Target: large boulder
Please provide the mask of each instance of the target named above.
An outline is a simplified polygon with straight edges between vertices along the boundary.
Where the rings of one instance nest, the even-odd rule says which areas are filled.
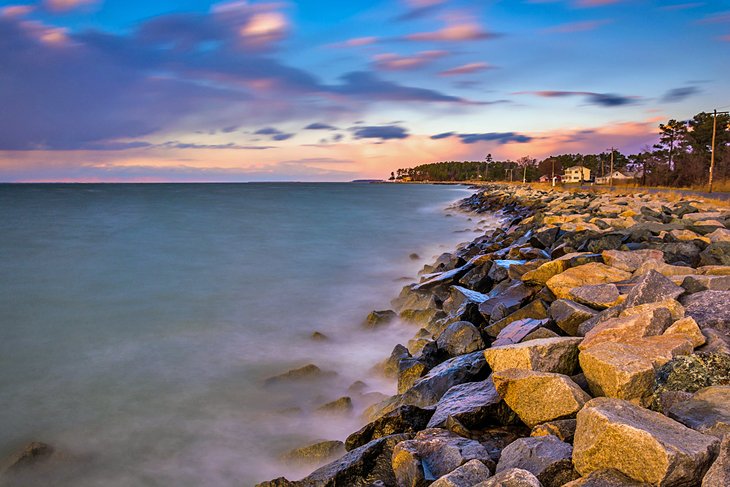
[[[604,469],[592,472],[587,476],[571,481],[562,487],[651,487],[646,483],[637,481],[614,469]]]
[[[480,304],[478,310],[485,320],[497,321],[516,311],[524,305],[535,294],[535,289],[527,286],[523,283],[518,281],[509,285],[502,289],[494,288],[499,290],[498,293],[490,292],[490,298]]]
[[[660,335],[672,324],[671,312],[665,308],[658,308],[643,313],[614,318],[602,322],[586,333],[584,339],[580,345],[580,349],[584,350],[601,343],[608,342],[615,342],[630,343],[639,338]]]
[[[572,417],[592,398],[567,376],[560,374],[520,369],[507,369],[493,373],[493,379],[496,390],[506,403],[519,417],[527,426],[532,427],[544,422]]]
[[[672,418],[693,429],[702,433],[715,436],[721,438],[726,435],[730,435],[730,386],[710,386],[696,392],[689,400],[677,402],[668,408],[667,415]]]
[[[570,299],[570,291],[575,288],[586,285],[591,285],[611,283],[629,279],[632,274],[601,263],[592,262],[587,264],[571,268],[549,279],[546,283],[547,286],[557,298]]]
[[[541,320],[530,318],[524,318],[510,323],[501,330],[494,341],[491,345],[492,347],[513,344],[521,342],[531,333],[539,328],[548,324],[549,320],[545,319]]]
[[[597,312],[588,307],[570,300],[558,299],[551,304],[550,309],[550,315],[560,329],[564,331],[569,335],[574,336],[578,336],[578,328],[580,324],[596,316]]]
[[[506,405],[497,392],[491,377],[483,381],[473,382],[457,385],[449,389],[439,401],[435,411],[428,424],[429,428],[444,427],[449,418],[455,419],[465,427],[471,429],[477,429],[489,425],[502,425],[514,422],[515,415]]]
[[[458,321],[450,325],[441,333],[437,339],[438,348],[445,351],[451,357],[453,357],[481,350],[485,348],[485,344],[478,329],[472,323],[465,321]]]
[[[327,440],[291,450],[282,456],[282,460],[288,463],[305,464],[321,464],[332,459],[340,456],[346,452],[342,441],[334,440]]]
[[[543,487],[538,478],[528,471],[520,468],[511,468],[498,473],[489,479],[472,487]]]
[[[487,479],[491,476],[491,472],[487,466],[479,460],[474,459],[457,468],[448,474],[441,477],[431,484],[431,487],[471,487],[478,483]]]
[[[596,309],[605,309],[620,304],[620,294],[616,285],[612,283],[607,284],[587,285],[575,287],[569,291],[569,295],[572,300]]]
[[[398,316],[393,310],[375,310],[368,314],[363,324],[367,328],[376,328],[390,323],[394,321]]]
[[[570,444],[566,443],[551,435],[546,436],[521,438],[507,446],[503,451],[496,469],[497,473],[516,468],[527,470],[538,478],[544,487],[558,487],[578,477],[577,473],[574,471],[571,459],[573,449]]]
[[[548,311],[545,305],[541,299],[535,299],[518,310],[517,310],[487,326],[484,331],[488,335],[492,337],[496,337],[507,327],[514,322],[529,319],[534,319],[541,320],[548,317]]]
[[[699,326],[692,317],[686,317],[676,321],[664,331],[663,336],[674,336],[683,337],[689,340],[695,348],[704,344],[706,340]]]
[[[730,334],[730,291],[719,291],[709,290],[691,294],[684,297],[679,301],[685,306],[686,314],[694,318],[702,329],[709,328],[713,328],[726,334]]]
[[[387,377],[397,377],[399,370],[399,364],[402,359],[410,358],[411,355],[406,347],[400,344],[397,344],[392,351],[390,356],[380,364],[376,366],[376,370],[380,371]]]
[[[479,442],[458,436],[448,431],[440,429],[427,429],[418,433],[413,439],[401,442],[394,447],[392,458],[392,466],[398,486],[418,487],[429,483],[451,472],[470,461],[476,459],[488,465],[493,464],[486,449]]]
[[[709,487],[726,486],[730,485],[730,435],[726,435],[721,443],[720,450],[717,458],[712,465],[703,479],[701,487]]]
[[[417,380],[412,387],[403,393],[401,397],[401,404],[408,404],[423,407],[429,407],[435,405],[450,388],[458,384],[485,379],[488,374],[488,368],[486,364],[483,352],[474,352],[449,359],[430,370],[425,376]]]
[[[424,409],[409,405],[399,407],[362,427],[361,429],[349,435],[345,442],[345,448],[349,451],[364,445],[376,439],[387,436],[403,433],[415,433],[425,428],[434,412],[432,409]]]
[[[517,344],[495,347],[484,350],[483,354],[492,371],[496,372],[513,368],[559,373],[569,375],[573,373],[577,365],[578,347],[582,339],[571,337],[557,337],[544,339],[532,340]]]
[[[673,283],[670,279],[651,269],[647,274],[641,276],[636,280],[634,285],[627,294],[622,306],[628,308],[643,304],[661,301],[668,299],[675,299],[684,293],[684,289]]]
[[[730,355],[722,353],[696,353],[691,355],[681,356],[675,358],[661,367],[656,372],[656,383],[653,400],[657,409],[664,410],[662,396],[671,392],[680,392],[693,393],[703,388],[716,385],[730,385]]]
[[[663,251],[652,249],[627,251],[615,250],[606,250],[602,252],[603,259],[606,264],[626,272],[632,273],[638,269],[645,261],[652,261],[663,262]]]
[[[601,469],[613,468],[636,480],[654,485],[671,486],[695,485],[699,483],[718,450],[719,440],[711,436],[701,434],[659,413],[648,410],[619,399],[607,398],[597,398],[588,402],[577,416],[577,425],[573,448],[573,462],[577,471],[584,476]]]

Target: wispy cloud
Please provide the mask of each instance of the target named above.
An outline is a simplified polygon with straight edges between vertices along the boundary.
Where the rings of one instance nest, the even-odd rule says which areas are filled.
[[[669,103],[678,102],[690,97],[701,92],[699,88],[695,86],[686,86],[684,87],[680,87],[668,90],[662,97],[661,100]]]
[[[548,98],[561,98],[566,97],[581,96],[585,97],[590,104],[606,107],[616,107],[634,104],[639,100],[639,97],[633,96],[627,96],[609,93],[600,93],[584,91],[558,91],[545,90],[541,91],[528,91],[514,92],[513,95],[531,95]]]
[[[50,10],[56,12],[64,12],[76,9],[82,7],[100,3],[100,0],[45,0],[44,5]]]
[[[403,127],[395,125],[384,125],[382,126],[360,126],[352,128],[353,136],[356,139],[377,139],[381,140],[400,139],[404,139],[409,137],[408,131]]]
[[[566,23],[545,29],[545,32],[552,33],[568,33],[592,31],[602,26],[613,22],[609,19],[604,19],[600,20],[596,20],[576,22]]]
[[[480,25],[473,21],[461,21],[447,25],[440,29],[428,32],[422,32],[411,34],[404,36],[405,40],[413,41],[442,42],[456,42],[473,41],[493,39],[499,37],[499,34],[487,31]]]
[[[443,76],[454,76],[459,75],[470,74],[487,70],[493,69],[497,68],[490,64],[483,62],[474,62],[465,64],[452,68],[442,71],[439,74]]]
[[[513,132],[500,132],[478,133],[466,133],[446,132],[431,136],[431,139],[438,140],[453,137],[457,137],[465,144],[473,144],[479,142],[495,142],[499,144],[505,144],[513,142],[518,143],[526,143],[531,141],[533,137],[526,135]]]
[[[449,55],[448,51],[440,50],[431,50],[427,51],[422,51],[409,56],[403,56],[392,53],[379,54],[374,56],[374,63],[377,68],[384,70],[389,70],[393,71],[418,69],[433,62],[438,59]]]

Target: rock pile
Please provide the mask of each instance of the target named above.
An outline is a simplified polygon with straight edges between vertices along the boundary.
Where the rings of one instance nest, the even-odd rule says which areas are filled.
[[[386,364],[388,373],[398,378],[398,393],[366,411],[368,424],[345,441],[347,454],[299,481],[275,479],[259,486],[396,486],[400,487],[543,486],[691,486],[716,487],[728,485],[730,434],[730,212],[700,201],[681,199],[671,204],[649,194],[620,195],[554,192],[492,185],[461,202],[464,211],[499,213],[505,225],[480,237],[424,268],[420,282],[406,287],[392,304],[400,319],[422,327],[407,348],[399,344]]]

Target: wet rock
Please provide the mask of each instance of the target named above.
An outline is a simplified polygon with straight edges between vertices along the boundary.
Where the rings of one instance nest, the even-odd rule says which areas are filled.
[[[281,456],[282,461],[300,464],[320,464],[324,462],[340,456],[345,453],[344,442],[332,440],[330,441],[323,441],[303,447],[294,449]]]
[[[480,266],[475,267],[469,271],[462,277],[458,281],[461,285],[469,289],[472,289],[478,292],[487,292],[493,286],[493,281],[488,274],[492,264],[491,262],[488,262]]]
[[[639,278],[633,288],[629,291],[623,304],[624,308],[628,308],[647,303],[651,303],[661,301],[668,299],[675,299],[684,293],[684,289],[674,283],[666,277],[657,272],[652,270]]]
[[[689,400],[678,402],[667,409],[667,415],[688,427],[705,434],[715,436],[719,438],[730,434],[730,386],[711,386],[697,391]]]
[[[488,275],[494,282],[499,282],[504,280],[509,277],[509,270],[511,266],[518,265],[523,265],[527,261],[521,260],[494,260],[489,272]]]
[[[573,462],[577,471],[584,477],[597,470],[613,468],[636,480],[654,485],[677,486],[699,484],[717,451],[719,442],[716,438],[698,433],[659,413],[648,410],[619,399],[605,398],[596,398],[587,403],[577,416],[577,425],[573,447]]]
[[[264,384],[268,386],[284,382],[311,380],[315,380],[329,378],[336,376],[336,372],[322,370],[314,364],[309,364],[299,368],[290,370],[282,374],[265,379]]]
[[[354,394],[362,394],[368,386],[365,382],[359,380],[354,382],[348,387],[347,391]]]
[[[555,436],[549,435],[537,437],[521,438],[506,447],[503,451],[496,470],[497,473],[516,468],[526,470],[536,476],[542,485],[546,487],[559,487],[568,482],[577,478],[578,474],[574,471],[571,459],[573,450],[570,444],[561,441]]]
[[[628,251],[614,250],[606,250],[601,253],[605,264],[626,272],[632,273],[638,269],[645,261],[652,261],[663,262],[663,253],[661,250],[649,249],[643,250]]]
[[[620,300],[620,296],[618,288],[613,284],[601,284],[593,285],[581,286],[571,289],[569,293],[570,299],[578,303],[589,306],[596,309],[604,309],[619,304]]]
[[[317,411],[323,413],[334,413],[341,414],[350,412],[353,408],[352,399],[348,396],[344,396],[332,401],[327,403],[317,408]]]
[[[534,295],[535,290],[527,286],[521,282],[515,282],[500,292],[479,305],[479,311],[486,320],[492,319],[496,321],[507,316],[516,311],[526,303]]]
[[[517,344],[490,348],[484,351],[484,356],[491,369],[496,372],[512,368],[525,369],[538,371],[559,373],[568,375],[572,374],[577,365],[578,345],[581,341],[581,338],[563,337],[538,340],[534,340]]]
[[[615,469],[603,469],[592,472],[587,476],[577,479],[566,484],[562,487],[650,487],[649,484],[634,480]]]
[[[396,445],[393,451],[392,462],[392,467],[395,474],[396,481],[399,486],[421,486],[448,474],[471,460],[478,460],[486,464],[492,463],[488,453],[479,442],[461,437],[441,429],[427,429],[420,432],[411,440],[404,441]]]
[[[578,328],[580,324],[596,316],[597,312],[594,310],[570,300],[560,299],[553,302],[550,307],[550,315],[557,325],[560,328],[569,335],[574,336],[578,336]]]
[[[420,260],[420,256],[416,253],[412,253],[410,254],[409,255],[409,259],[412,260]]]
[[[406,358],[399,361],[397,390],[400,395],[409,389],[421,378],[428,372],[428,366],[421,361],[415,358]]]
[[[398,377],[399,363],[402,359],[410,358],[411,355],[406,347],[398,343],[394,348],[389,358],[376,367],[387,377]]]
[[[726,334],[730,334],[730,291],[715,291],[709,290],[696,293],[683,297],[680,301],[685,307],[686,314],[692,317],[702,329],[709,328],[715,329]]]
[[[619,342],[628,343],[638,338],[660,335],[672,324],[671,312],[666,308],[661,307],[641,313],[610,319],[599,324],[585,334],[584,341],[579,345],[582,351],[600,343],[609,342]]]
[[[521,369],[508,369],[493,373],[492,378],[497,392],[526,425],[530,427],[552,420],[570,418],[576,414],[590,398],[581,388],[565,375],[546,372],[539,372]]]
[[[515,415],[506,405],[497,392],[491,378],[482,381],[459,384],[449,389],[439,401],[435,411],[428,424],[428,428],[436,428],[445,426],[449,418],[455,419],[466,428],[471,429],[482,428],[489,425],[504,425],[514,423]]]
[[[539,320],[528,318],[514,321],[501,330],[492,344],[493,347],[518,343],[522,341],[529,334],[547,324],[550,320]]]
[[[318,331],[314,331],[310,336],[311,339],[315,341],[325,341],[329,340],[329,337],[322,333]]]
[[[453,357],[481,350],[485,348],[485,344],[478,329],[472,323],[465,321],[459,321],[448,326],[441,335],[437,339],[438,348],[444,350],[449,356]]]
[[[530,435],[531,437],[553,435],[562,441],[569,443],[572,443],[577,423],[575,419],[562,419],[549,421],[539,424],[532,428]]]
[[[554,243],[557,238],[559,231],[559,227],[551,227],[542,229],[536,232],[531,236],[530,241],[531,245],[543,249],[547,249],[551,247]]]
[[[478,308],[479,303],[480,304],[488,299],[487,295],[459,286],[451,286],[449,292],[449,297],[443,304],[442,309],[449,315],[459,315],[464,313],[468,304]]]
[[[539,480],[531,473],[526,470],[518,468],[511,468],[498,473],[489,479],[474,486],[475,487],[543,487]]]
[[[411,388],[403,393],[401,400],[403,404],[409,404],[421,407],[427,407],[435,405],[448,390],[455,385],[485,379],[488,374],[488,369],[482,352],[476,352],[458,356],[442,363],[432,369],[423,377],[415,382]]]
[[[50,459],[54,452],[54,448],[46,443],[40,442],[31,442],[5,459],[0,464],[0,475],[7,474],[15,474],[43,463]]]
[[[722,441],[717,459],[714,462],[703,479],[701,487],[709,487],[726,486],[730,485],[730,435],[726,435]]]
[[[471,487],[478,483],[487,479],[491,476],[490,469],[479,460],[474,459],[468,462],[435,481],[430,487]]]
[[[345,448],[349,451],[353,450],[374,440],[379,438],[402,433],[415,433],[425,428],[434,412],[432,409],[424,409],[413,406],[408,405],[401,406],[392,411],[369,423],[356,432],[353,433],[348,436],[345,443]]]
[[[571,268],[549,279],[546,284],[549,289],[554,293],[557,298],[570,299],[570,291],[575,288],[580,286],[610,283],[628,279],[632,276],[624,271],[599,263],[591,263]]]
[[[542,300],[538,299],[535,299],[516,311],[484,328],[484,330],[487,335],[493,337],[498,337],[505,328],[514,322],[529,319],[542,320],[548,317],[548,311]]]
[[[414,355],[418,355],[428,343],[432,341],[432,335],[430,331],[425,328],[421,328],[414,336],[414,337],[407,342],[407,348],[410,354]]]
[[[365,328],[376,328],[380,326],[385,325],[390,323],[397,318],[397,314],[392,310],[384,310],[380,311],[372,311],[366,318],[364,324]]]

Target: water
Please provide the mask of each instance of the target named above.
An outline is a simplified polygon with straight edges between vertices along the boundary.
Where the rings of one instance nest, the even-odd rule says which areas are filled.
[[[370,373],[370,367],[415,333],[414,327],[398,323],[377,333],[363,331],[360,322],[371,309],[387,309],[389,301],[428,259],[473,237],[477,222],[455,212],[449,217],[443,208],[470,192],[451,186],[343,184],[206,184],[188,185],[3,185],[0,193],[0,458],[33,439],[53,444],[61,455],[23,481],[31,484],[69,486],[203,485],[244,486],[282,474],[297,479],[312,470],[276,461],[281,452],[320,439],[342,439],[363,424],[357,415],[374,397],[354,395],[355,413],[339,416],[312,413],[317,406],[346,394],[353,380],[365,379],[369,392],[395,393],[395,385]],[[339,373],[335,378],[314,385],[261,387],[265,378],[309,362]],[[328,342],[315,342],[308,337],[315,329],[331,337]],[[413,251],[425,258],[417,262],[407,258]]]

